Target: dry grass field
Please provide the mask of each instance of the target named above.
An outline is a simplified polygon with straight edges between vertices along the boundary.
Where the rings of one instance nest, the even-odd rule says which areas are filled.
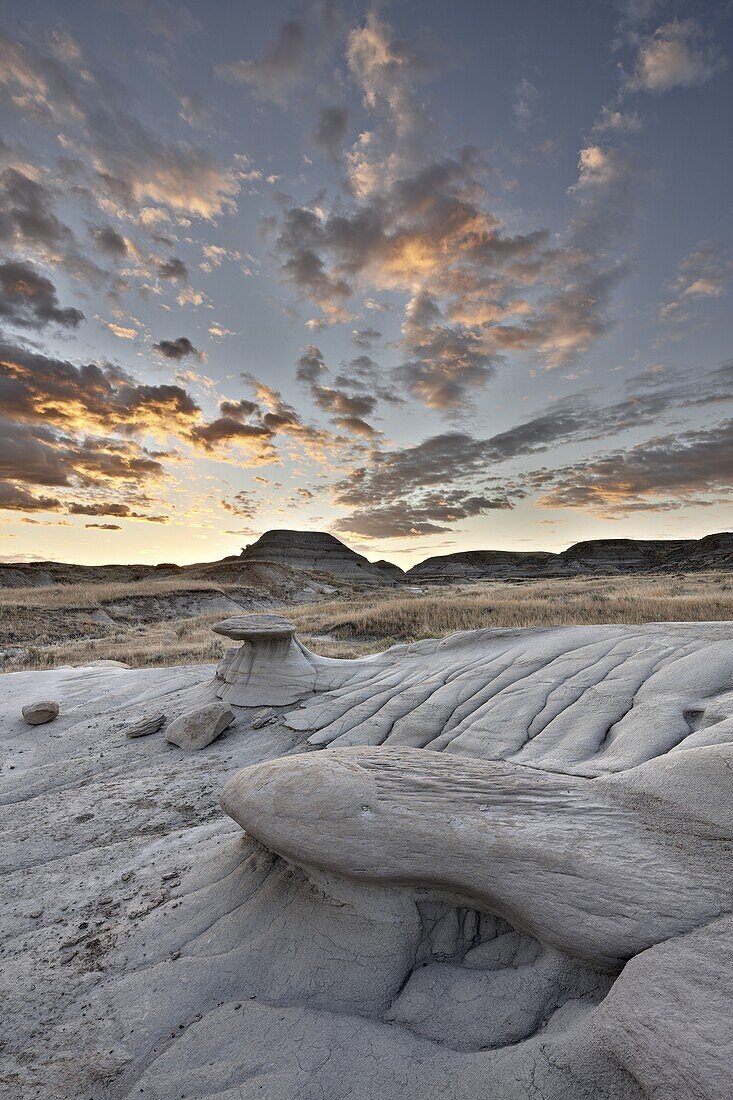
[[[294,621],[304,643],[323,655],[350,657],[382,650],[396,643],[441,636],[461,629],[663,621],[733,620],[733,573],[721,573],[492,582],[429,588],[417,591],[386,589],[359,592],[358,598],[278,607]],[[236,598],[242,593],[235,586],[190,582],[174,578],[103,586],[93,584],[0,590],[0,667],[4,672],[112,659],[136,666],[215,662],[222,655],[226,642],[211,632],[211,625],[223,617],[221,612],[174,617],[181,601]],[[115,601],[132,605],[124,621],[112,622],[103,609]]]

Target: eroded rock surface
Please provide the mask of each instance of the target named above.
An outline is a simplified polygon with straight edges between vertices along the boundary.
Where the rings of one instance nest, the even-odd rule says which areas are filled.
[[[14,1098],[193,1100],[558,1100],[718,1100],[733,1093],[733,1052],[726,1022],[733,993],[731,834],[733,829],[731,624],[479,633],[404,647],[361,661],[328,661],[303,652],[314,680],[303,702],[239,708],[232,732],[190,756],[174,752],[161,736],[131,742],[122,733],[130,715],[163,710],[171,719],[214,703],[220,682],[209,667],[133,670],[110,664],[0,677],[0,735],[5,753],[0,789],[0,912],[4,1033],[2,1087]],[[19,703],[39,681],[62,704],[59,719],[28,737]]]
[[[425,748],[488,760],[499,759],[548,771],[589,776],[628,769],[664,753],[727,742],[733,738],[733,625],[724,622],[554,628],[534,630],[478,630],[404,646],[358,661],[331,661],[317,657],[316,693],[286,719],[291,728],[306,733],[311,745],[342,747],[358,745]]]

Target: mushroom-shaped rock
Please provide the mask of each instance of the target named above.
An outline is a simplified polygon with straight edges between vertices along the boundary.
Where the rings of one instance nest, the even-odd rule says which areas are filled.
[[[188,712],[175,719],[166,730],[165,735],[167,741],[189,751],[195,751],[210,745],[235,719],[234,712],[226,705],[219,703],[212,703],[208,705]]]
[[[44,724],[51,721],[57,717],[59,713],[59,703],[49,700],[44,700],[22,706],[22,715],[27,724],[36,725]]]
[[[233,654],[228,653],[217,670],[217,695],[221,699],[238,706],[250,707],[286,705],[298,701],[314,690],[316,675],[316,667],[311,657],[295,636],[295,626],[285,618],[272,614],[253,614],[228,618],[213,627],[214,632],[243,643]]]

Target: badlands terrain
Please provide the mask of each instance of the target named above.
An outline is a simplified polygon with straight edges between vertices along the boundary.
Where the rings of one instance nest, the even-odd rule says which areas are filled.
[[[639,623],[667,620],[733,620],[733,534],[719,534],[695,541],[663,543],[613,540],[577,544],[559,555],[477,551],[427,559],[406,573],[387,562],[372,563],[326,532],[271,531],[239,554],[214,562],[183,567],[118,565],[91,567],[49,562],[0,565],[0,669],[8,671],[111,658],[137,667],[217,661],[222,657],[223,644],[211,631],[212,624],[225,615],[270,610],[286,611],[309,646],[323,655],[352,657],[382,650],[395,643],[435,637],[466,628]]]
[[[343,572],[323,570],[323,542],[302,541],[299,562],[245,556],[183,570],[108,566],[105,575],[50,563],[18,568],[1,595],[7,674],[0,677],[0,905],[1,1095],[16,1100],[420,1100],[720,1100],[733,1094],[733,784],[733,574],[719,561],[715,568],[644,566],[631,573],[626,552],[573,576],[417,580],[353,560],[336,546]],[[109,659],[114,645],[131,660]]]

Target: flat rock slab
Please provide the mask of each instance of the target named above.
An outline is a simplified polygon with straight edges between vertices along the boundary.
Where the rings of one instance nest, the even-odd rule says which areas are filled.
[[[22,716],[27,723],[33,725],[40,725],[51,721],[57,717],[59,713],[59,704],[54,701],[44,700],[25,705],[22,709]]]
[[[212,630],[216,633],[235,640],[248,641],[255,643],[259,641],[265,642],[275,640],[292,638],[295,633],[295,627],[293,623],[281,616],[272,614],[251,614],[253,615],[233,616],[213,626]]]
[[[221,703],[212,703],[206,706],[188,712],[171,722],[165,733],[166,740],[188,751],[197,751],[211,744],[235,719],[235,715],[231,708]]]

